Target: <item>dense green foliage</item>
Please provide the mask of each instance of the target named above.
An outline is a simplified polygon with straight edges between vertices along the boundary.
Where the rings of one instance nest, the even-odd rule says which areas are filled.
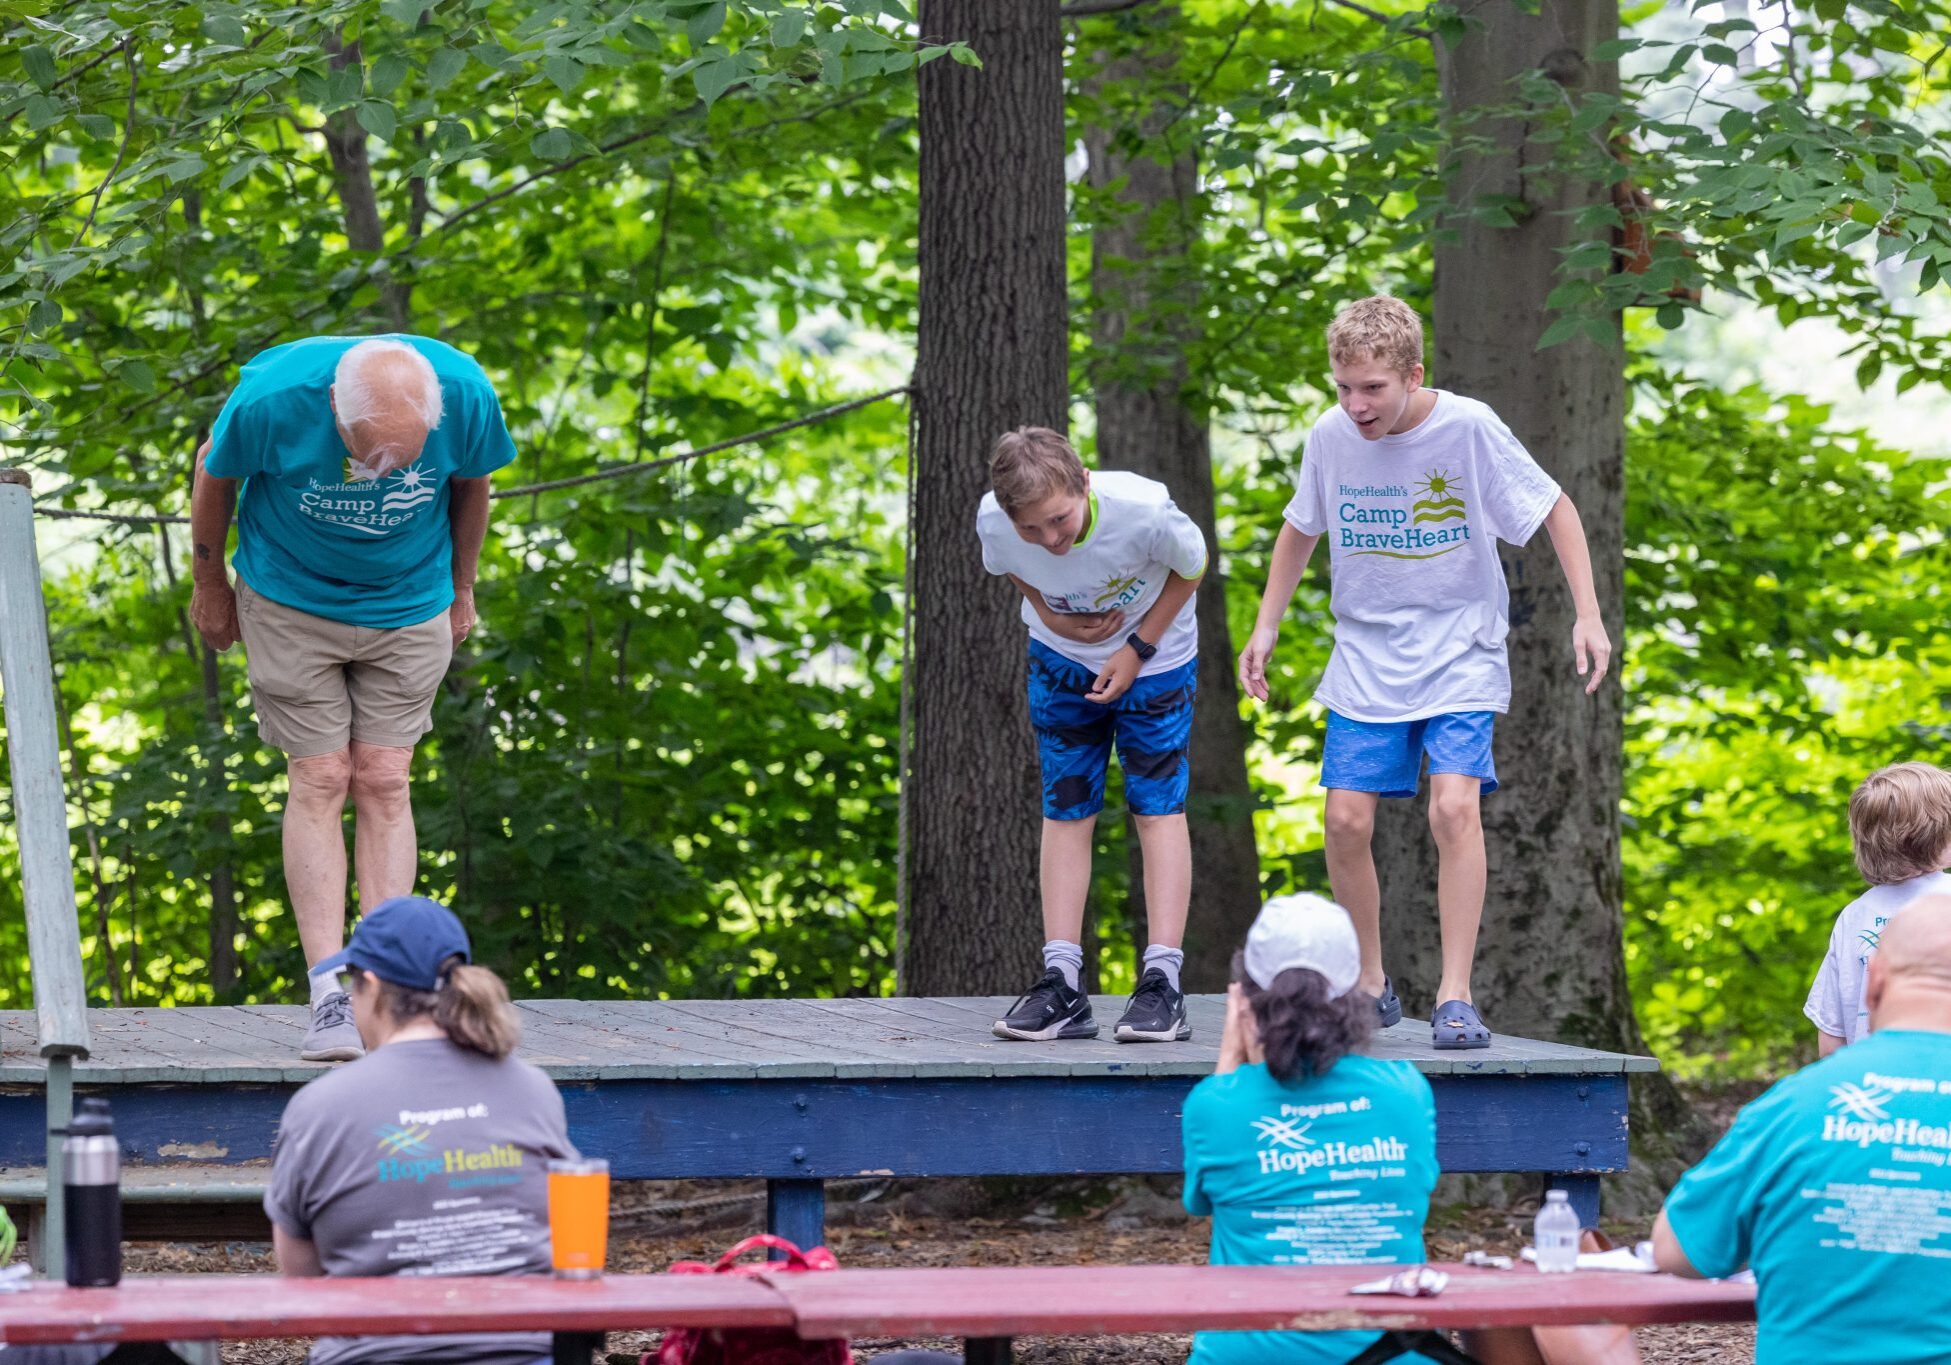
[[[914,307],[914,64],[978,56],[928,40],[898,0],[643,0],[1,5],[0,444],[50,506],[181,513],[190,458],[242,360],[276,339],[407,326],[469,349],[494,375],[523,456],[502,487],[680,453],[905,381]],[[770,441],[630,478],[499,502],[479,594],[484,627],[457,662],[416,770],[424,891],[453,898],[521,993],[589,995],[878,992],[892,980],[907,412],[892,399]],[[1852,781],[1878,762],[1935,754],[1943,469],[1842,430],[1794,395],[1732,392],[1644,365],[1629,438],[1627,950],[1644,1027],[1666,1055],[1753,1070],[1804,1044],[1797,1008],[1836,909],[1855,891],[1841,809]],[[1171,72],[1095,90],[1087,76],[1123,42],[1129,15],[1072,23],[1072,133],[1172,107],[1162,140],[1201,159],[1199,247],[1184,262],[1209,320],[1190,357],[1218,426],[1219,501],[1236,628],[1247,624],[1306,425],[1326,401],[1321,328],[1340,300],[1384,286],[1427,306],[1431,234],[1441,229],[1439,103],[1427,28],[1461,22],[1444,6],[1381,25],[1342,7],[1186,0]],[[1599,213],[1561,293],[1573,339],[1583,310],[1655,302],[1661,326],[1686,322],[1679,286],[1747,292],[1785,319],[1830,315],[1863,340],[1862,372],[1941,382],[1944,344],[1900,301],[1951,264],[1939,6],[1819,5],[1787,36],[1700,25],[1676,46],[1653,5],[1620,53],[1636,76],[1623,101],[1552,109],[1545,87],[1515,93],[1570,142],[1565,173],[1633,177],[1656,195],[1649,271],[1590,275],[1622,221]],[[103,1002],[290,998],[302,966],[284,906],[277,832],[283,764],[256,742],[238,655],[208,662],[189,628],[180,531],[76,521],[42,521],[88,970]],[[1329,642],[1325,598],[1312,578],[1285,630],[1275,706],[1255,711],[1268,878],[1322,881],[1309,772],[1320,716],[1304,702]],[[1078,182],[1073,247],[1080,431],[1093,378],[1139,358],[1090,355],[1089,225],[1114,209]],[[10,848],[0,845],[0,1006],[25,1000],[24,938]],[[213,876],[223,868],[239,887],[240,978],[220,989],[208,973]],[[1101,905],[1115,907],[1123,865],[1108,834]],[[1610,154],[1609,128],[1632,133],[1631,167]]]

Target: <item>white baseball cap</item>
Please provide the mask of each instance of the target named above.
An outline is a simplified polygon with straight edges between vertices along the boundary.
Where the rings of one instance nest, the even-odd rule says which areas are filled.
[[[1269,899],[1248,931],[1244,953],[1245,973],[1264,990],[1284,971],[1301,968],[1318,972],[1328,984],[1330,998],[1340,998],[1354,987],[1360,975],[1360,948],[1348,913],[1333,901],[1314,893],[1297,893]]]

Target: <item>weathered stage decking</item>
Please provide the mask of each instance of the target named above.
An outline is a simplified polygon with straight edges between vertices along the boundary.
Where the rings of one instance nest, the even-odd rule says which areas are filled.
[[[523,1055],[553,1075],[564,1093],[572,1138],[585,1153],[607,1156],[617,1178],[765,1177],[771,1184],[770,1224],[805,1245],[820,1239],[824,1180],[866,1174],[893,1176],[1167,1172],[1181,1169],[1179,1110],[1189,1087],[1213,1069],[1225,998],[1199,995],[1188,1002],[1195,1037],[1181,1044],[1119,1045],[1108,1038],[1124,1000],[1096,998],[1102,1039],[1045,1044],[1003,1043],[988,1032],[1009,998],[618,1002],[522,1001]],[[239,1166],[240,1185],[261,1180],[278,1116],[291,1091],[327,1067],[296,1060],[307,1012],[297,1006],[92,1010],[93,1055],[75,1066],[76,1091],[110,1096],[133,1183],[192,1166],[206,1181],[212,1169]],[[1446,1171],[1546,1173],[1595,1217],[1598,1175],[1627,1166],[1627,1074],[1658,1069],[1655,1060],[1507,1037],[1477,1052],[1431,1052],[1427,1022],[1407,1021],[1377,1037],[1377,1055],[1410,1059],[1429,1077],[1437,1097],[1439,1158]],[[29,1181],[45,1150],[41,1062],[31,1012],[0,1013],[0,1183]]]

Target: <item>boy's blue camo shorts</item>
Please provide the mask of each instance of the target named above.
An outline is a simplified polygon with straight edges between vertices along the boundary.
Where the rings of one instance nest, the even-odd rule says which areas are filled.
[[[1102,809],[1109,761],[1114,741],[1123,771],[1126,802],[1133,814],[1174,815],[1184,810],[1189,782],[1188,747],[1196,688],[1196,659],[1164,672],[1140,676],[1122,696],[1108,704],[1086,700],[1096,673],[1032,639],[1029,646],[1028,692],[1030,715],[1037,736],[1045,818],[1065,821],[1089,818]]]

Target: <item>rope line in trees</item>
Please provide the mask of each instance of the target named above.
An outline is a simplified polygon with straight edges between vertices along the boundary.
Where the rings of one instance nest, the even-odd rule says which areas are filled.
[[[744,445],[761,443],[794,430],[810,426],[910,392],[910,386],[904,385],[807,413],[800,417],[736,437],[650,461],[611,466],[581,475],[491,491],[491,499],[498,500],[534,495],[651,472]],[[188,525],[188,515],[127,513],[36,506],[36,515],[52,519],[92,520],[131,526],[166,525]]]

